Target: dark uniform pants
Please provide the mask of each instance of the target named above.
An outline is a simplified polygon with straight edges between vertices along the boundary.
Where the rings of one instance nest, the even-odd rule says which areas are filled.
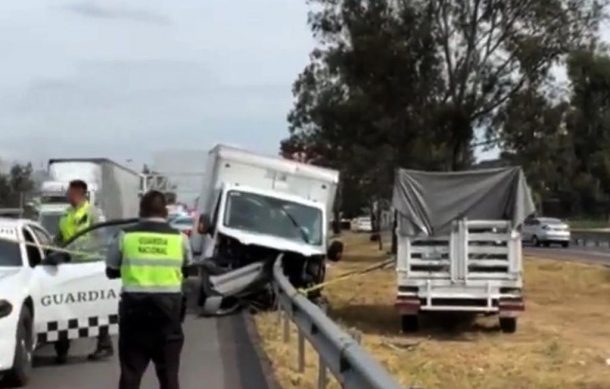
[[[149,363],[154,363],[161,389],[179,389],[179,372],[180,356],[184,341],[182,329],[182,297],[170,296],[135,296],[124,294],[119,307],[119,355],[121,370],[119,389],[136,389],[140,388],[141,379]]]

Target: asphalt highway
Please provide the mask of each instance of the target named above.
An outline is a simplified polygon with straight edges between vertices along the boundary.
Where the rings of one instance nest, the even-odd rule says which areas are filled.
[[[568,248],[563,248],[558,246],[544,247],[529,247],[525,246],[523,252],[525,256],[539,257],[553,259],[605,265],[610,266],[610,249],[603,247],[594,247],[572,246]]]
[[[246,313],[218,318],[200,318],[192,307],[184,323],[185,343],[182,353],[180,375],[181,389],[264,389],[269,387],[269,375],[256,347],[257,341]],[[67,364],[59,366],[54,363],[54,350],[52,346],[46,345],[36,351],[34,358],[34,367],[28,389],[106,389],[117,388],[120,371],[115,338],[115,357],[104,361],[89,362],[86,357],[95,347],[95,340],[88,339],[73,341]],[[143,380],[141,388],[146,389],[159,387],[151,363]]]

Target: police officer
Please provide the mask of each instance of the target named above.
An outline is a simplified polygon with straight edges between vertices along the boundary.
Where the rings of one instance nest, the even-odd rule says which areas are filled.
[[[70,205],[62,217],[59,222],[59,234],[56,239],[58,244],[64,244],[79,232],[84,230],[94,224],[103,221],[97,209],[88,202],[87,195],[88,190],[86,182],[80,180],[74,180],[69,183],[67,194],[67,199]],[[106,333],[99,335],[96,350],[88,356],[90,360],[96,360],[109,357],[113,355],[113,346],[109,335]],[[67,359],[70,343],[68,339],[62,339],[55,343],[55,348],[57,355],[56,361],[59,363],[65,363]]]
[[[181,352],[184,340],[182,327],[185,311],[185,302],[182,292],[182,283],[186,266],[191,260],[190,245],[187,236],[172,228],[167,221],[166,198],[161,192],[151,191],[143,196],[140,203],[140,221],[136,225],[125,228],[118,236],[108,253],[106,274],[110,278],[122,278],[122,293],[119,308],[119,354],[121,369],[119,389],[139,389],[142,376],[151,360],[154,364],[161,389],[170,389],[179,388],[178,372]]]

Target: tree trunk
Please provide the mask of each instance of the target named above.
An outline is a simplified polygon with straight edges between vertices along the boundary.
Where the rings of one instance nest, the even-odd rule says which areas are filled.
[[[396,231],[397,227],[397,223],[398,213],[394,210],[392,226],[392,232],[391,230],[392,236],[391,251],[392,255],[397,253],[397,233]]]
[[[334,222],[332,227],[333,229],[334,234],[337,235],[341,234],[341,225],[340,210],[337,208],[335,208],[334,211]]]
[[[383,250],[383,246],[381,230],[381,208],[380,203],[381,202],[377,201],[377,206],[376,210],[377,215],[376,219],[377,221],[376,225],[376,229],[378,237],[378,247],[381,252]]]
[[[462,170],[467,167],[470,161],[470,145],[473,135],[470,119],[462,112],[458,109],[454,113],[451,127],[452,133],[451,132],[452,148],[451,170],[454,171]]]

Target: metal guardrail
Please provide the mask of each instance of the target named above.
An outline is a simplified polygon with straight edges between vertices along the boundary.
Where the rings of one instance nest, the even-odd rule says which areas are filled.
[[[392,376],[360,346],[358,342],[340,328],[327,316],[325,312],[296,290],[283,273],[281,255],[276,261],[273,271],[276,291],[278,299],[278,311],[281,316],[283,311],[284,341],[288,342],[290,338],[290,320],[294,323],[298,330],[298,363],[301,374],[305,369],[305,338],[309,341],[319,355],[318,389],[325,388],[327,383],[326,372],[330,370],[342,387],[353,389],[403,389]]]
[[[585,246],[592,245],[596,247],[606,247],[610,248],[610,232],[606,231],[584,230],[571,230],[571,239],[574,244],[581,246]]]

